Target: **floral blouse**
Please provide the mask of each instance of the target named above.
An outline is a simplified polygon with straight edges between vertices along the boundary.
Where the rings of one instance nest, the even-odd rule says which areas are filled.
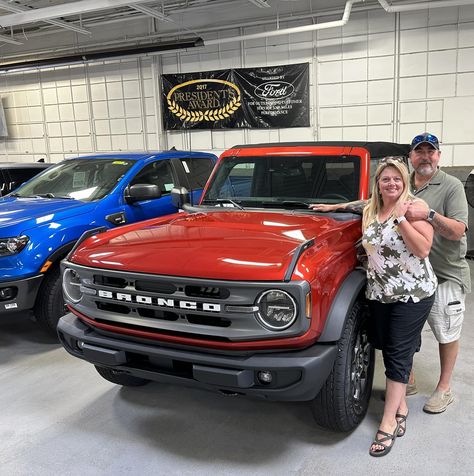
[[[377,300],[384,303],[390,303],[398,301],[406,302],[411,298],[413,302],[417,302],[432,295],[435,291],[437,286],[437,280],[428,258],[421,259],[412,254],[407,248],[405,243],[392,216],[387,221],[380,223],[376,218],[366,229],[362,238],[362,245],[366,251],[368,260],[367,267],[367,281],[366,297],[371,300]]]

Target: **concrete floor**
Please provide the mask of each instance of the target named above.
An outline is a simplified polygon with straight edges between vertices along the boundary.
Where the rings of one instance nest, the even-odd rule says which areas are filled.
[[[211,474],[236,475],[331,475],[414,474],[421,475],[472,474],[474,426],[474,294],[468,297],[467,312],[461,350],[453,384],[456,400],[443,415],[429,415],[422,412],[422,407],[436,380],[438,371],[437,346],[429,329],[423,331],[423,347],[415,362],[419,394],[409,397],[410,412],[406,436],[398,439],[392,452],[382,459],[368,456],[368,449],[383,408],[381,397],[384,380],[379,357],[374,391],[367,417],[352,434],[338,434],[315,427],[308,404],[301,403],[271,403],[242,398],[231,398],[199,390],[156,384],[136,389],[120,388],[101,379],[92,366],[68,355],[59,345],[49,338],[27,317],[11,316],[0,321],[0,475],[163,475]]]

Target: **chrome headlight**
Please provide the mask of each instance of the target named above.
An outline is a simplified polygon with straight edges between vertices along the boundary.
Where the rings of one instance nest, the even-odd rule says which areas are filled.
[[[7,238],[0,238],[0,256],[8,256],[13,255],[18,253],[26,246],[29,241],[29,237],[24,235],[23,236]]]
[[[64,294],[67,299],[75,303],[79,302],[82,298],[81,281],[79,274],[71,268],[66,268],[63,273],[63,282],[62,280],[63,290]]]
[[[257,300],[258,311],[257,312],[257,318],[262,325],[272,330],[278,331],[286,329],[292,325],[295,321],[297,316],[297,306],[295,300],[287,292],[280,290],[269,290],[260,294]]]

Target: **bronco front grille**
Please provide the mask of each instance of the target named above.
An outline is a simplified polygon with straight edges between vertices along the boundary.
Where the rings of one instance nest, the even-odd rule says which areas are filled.
[[[72,267],[81,279],[82,300],[70,303],[76,310],[95,321],[132,329],[140,329],[148,332],[187,336],[193,336],[198,339],[212,339],[232,341],[241,341],[280,338],[304,334],[309,328],[310,320],[304,315],[306,294],[310,291],[309,284],[305,281],[275,282],[246,282],[215,280],[156,275],[121,271],[103,270],[81,266],[68,262],[63,262],[63,267]],[[256,318],[257,302],[261,293],[270,289],[281,289],[291,294],[298,306],[299,316],[295,323],[287,329],[277,332],[264,328]]]

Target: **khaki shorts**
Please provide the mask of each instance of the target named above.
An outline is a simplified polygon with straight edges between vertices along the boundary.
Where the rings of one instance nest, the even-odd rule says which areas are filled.
[[[433,306],[429,315],[427,321],[438,342],[444,344],[450,343],[459,340],[464,317],[465,305],[465,294],[462,287],[459,284],[452,281],[446,281],[438,285]]]

